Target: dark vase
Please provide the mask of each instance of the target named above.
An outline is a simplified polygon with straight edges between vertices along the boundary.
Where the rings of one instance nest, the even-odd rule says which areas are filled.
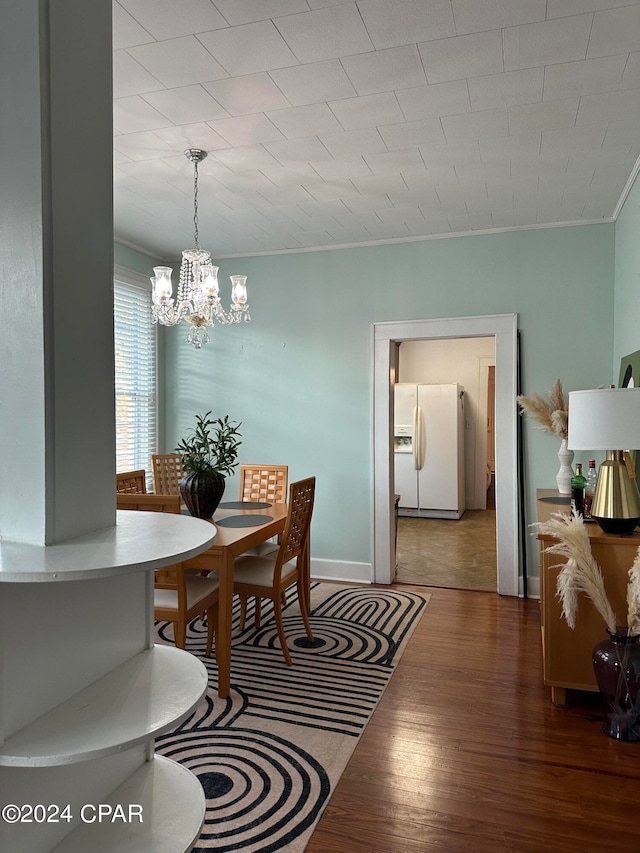
[[[219,504],[225,489],[225,479],[223,475],[217,472],[195,472],[186,475],[180,482],[180,492],[184,502],[192,516],[203,519],[211,518]]]
[[[617,627],[615,633],[608,630],[609,638],[596,645],[593,651],[593,665],[598,686],[605,699],[606,705],[606,714],[603,730],[609,737],[624,741],[640,741],[640,654],[639,635],[629,635],[627,627]]]

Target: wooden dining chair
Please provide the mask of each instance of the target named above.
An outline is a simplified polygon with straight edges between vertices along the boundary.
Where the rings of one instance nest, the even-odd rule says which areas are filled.
[[[116,473],[116,493],[146,494],[146,471],[142,469],[126,472]]]
[[[292,663],[285,636],[282,618],[282,594],[294,583],[297,587],[299,605],[307,637],[313,640],[307,609],[308,596],[305,586],[309,581],[305,563],[308,558],[309,538],[315,491],[315,476],[290,484],[287,519],[278,550],[274,553],[261,556],[248,554],[236,558],[234,565],[234,592],[239,594],[241,602],[240,628],[244,629],[248,596],[255,596],[258,601],[264,597],[272,601],[278,634],[287,666]]]
[[[288,465],[264,465],[242,464],[240,468],[240,489],[239,500],[245,502],[263,501],[273,503],[286,503],[287,493]]]
[[[182,562],[154,571],[154,620],[159,621],[169,621],[173,623],[175,645],[184,650],[186,643],[186,632],[188,624],[196,617],[207,620],[206,656],[210,656],[217,622],[218,582],[216,578],[187,572]],[[164,512],[179,514],[181,510],[180,495],[134,494],[116,494],[117,509]]]
[[[153,454],[151,457],[154,492],[160,494],[180,494],[179,484],[184,475],[182,462],[182,458],[179,454],[171,453],[169,454]]]

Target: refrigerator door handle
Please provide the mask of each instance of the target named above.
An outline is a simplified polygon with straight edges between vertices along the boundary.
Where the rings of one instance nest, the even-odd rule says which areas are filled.
[[[424,453],[423,418],[421,406],[415,406],[413,414],[413,450],[414,466],[415,470],[422,470],[424,463]]]

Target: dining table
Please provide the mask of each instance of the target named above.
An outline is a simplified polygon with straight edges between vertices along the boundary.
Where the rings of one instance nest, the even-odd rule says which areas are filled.
[[[185,569],[217,571],[219,580],[218,621],[215,638],[215,650],[218,669],[218,695],[222,698],[229,697],[231,674],[231,652],[234,563],[235,559],[258,545],[280,534],[285,528],[288,506],[284,503],[255,503],[230,501],[221,503],[210,521],[216,528],[215,540],[206,551],[184,562]]]

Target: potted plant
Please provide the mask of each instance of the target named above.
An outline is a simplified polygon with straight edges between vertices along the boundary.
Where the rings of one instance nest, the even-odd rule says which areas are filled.
[[[222,418],[211,418],[211,411],[203,415],[195,415],[196,425],[174,450],[182,456],[183,469],[187,472],[180,483],[180,493],[191,515],[206,519],[211,518],[223,495],[225,487],[225,475],[231,475],[237,466],[238,448],[241,444],[239,431],[240,423],[232,421],[226,415]]]

